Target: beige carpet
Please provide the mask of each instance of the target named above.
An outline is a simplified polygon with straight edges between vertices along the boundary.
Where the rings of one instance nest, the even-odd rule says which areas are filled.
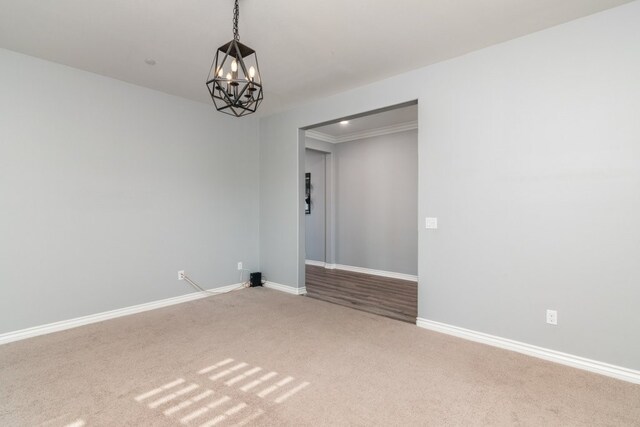
[[[308,298],[292,296],[268,289],[249,289],[0,346],[0,426],[65,425],[110,426],[179,425],[192,426],[267,425],[314,426],[356,425],[360,426],[497,425],[562,426],[581,425],[640,426],[640,386],[634,385],[506,351],[423,330],[415,326]]]

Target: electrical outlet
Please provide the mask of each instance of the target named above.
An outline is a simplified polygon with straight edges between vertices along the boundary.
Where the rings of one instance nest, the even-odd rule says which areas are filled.
[[[438,227],[438,223],[437,218],[433,217],[427,217],[425,221],[425,228],[428,229],[437,229]]]
[[[549,308],[546,312],[546,322],[549,324],[553,325],[557,325],[558,319],[558,315],[556,310],[549,310]]]
[[[237,265],[237,270],[242,270],[243,268],[243,264],[242,262],[238,262]]]
[[[184,280],[185,276],[185,272],[184,270],[180,270],[179,272],[178,270],[178,280]]]

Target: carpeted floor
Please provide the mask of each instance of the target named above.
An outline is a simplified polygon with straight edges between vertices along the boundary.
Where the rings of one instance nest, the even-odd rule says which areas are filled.
[[[184,425],[188,426],[239,425],[341,426],[518,425],[538,426],[607,425],[613,426],[640,425],[640,386],[424,330],[412,325],[308,298],[260,288],[239,291],[0,346],[0,426],[66,425],[109,426]]]

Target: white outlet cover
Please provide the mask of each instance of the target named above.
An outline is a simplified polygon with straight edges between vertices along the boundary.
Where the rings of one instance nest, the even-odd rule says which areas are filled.
[[[178,280],[184,280],[185,273],[184,270],[180,270],[179,272],[178,270]]]
[[[547,323],[553,325],[557,325],[558,319],[557,311],[555,310],[547,310],[546,313],[546,319]]]
[[[242,270],[243,268],[243,264],[242,262],[238,262],[237,264],[237,268],[238,270]]]
[[[426,229],[437,229],[438,227],[438,219],[434,217],[426,217],[425,224]]]

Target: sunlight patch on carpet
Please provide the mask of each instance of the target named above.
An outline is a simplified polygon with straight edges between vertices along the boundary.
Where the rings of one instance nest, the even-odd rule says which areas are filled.
[[[198,370],[198,374],[204,374],[212,371],[220,367],[233,362],[235,360],[230,358],[229,358],[208,367],[204,368],[199,371]]]
[[[294,378],[289,376],[283,379],[275,384],[271,386],[266,388],[260,392],[258,394],[259,397],[263,398],[280,388],[285,385],[294,380]]]
[[[237,370],[241,369],[247,366],[248,366],[248,364],[243,362],[236,365],[232,367],[209,377],[210,380],[214,381],[230,374]]]
[[[225,385],[230,386],[238,382],[243,380],[252,375],[253,375],[262,370],[263,369],[259,367],[255,367],[247,371],[242,374],[235,377],[225,382]]]
[[[196,410],[181,418],[180,421],[183,424],[187,424],[196,418],[200,417],[211,410],[232,400],[229,396],[224,396],[218,399],[217,399],[203,407]]]
[[[216,425],[246,408],[248,405],[245,403],[241,403],[224,412],[224,414],[220,415],[205,423],[199,427],[211,427]]]
[[[207,390],[187,400],[181,402],[177,405],[171,407],[167,409],[162,413],[167,416],[172,415],[172,414],[192,405],[193,404],[213,394],[213,390]]]
[[[279,403],[281,403],[287,399],[300,391],[306,387],[311,384],[308,382],[303,382],[297,386],[278,397],[274,400],[274,402]]]
[[[135,400],[139,402],[155,395],[185,382],[184,378],[180,378],[176,380],[166,384],[147,392],[135,397]]]
[[[228,358],[198,370],[194,375],[186,375],[135,396],[134,400],[151,409],[159,410],[166,417],[171,418],[185,426],[212,427],[218,425],[230,425],[239,426],[246,425],[268,413],[269,409],[281,404],[312,384],[307,381],[300,381],[291,376],[272,371],[265,370],[261,367]]]
[[[271,372],[261,377],[257,380],[252,381],[241,387],[240,388],[241,390],[246,392],[255,387],[276,376],[277,376],[277,372]]]
[[[199,388],[199,385],[193,383],[188,386],[168,395],[154,401],[148,404],[149,408],[155,408],[165,403],[175,399],[182,395]]]

